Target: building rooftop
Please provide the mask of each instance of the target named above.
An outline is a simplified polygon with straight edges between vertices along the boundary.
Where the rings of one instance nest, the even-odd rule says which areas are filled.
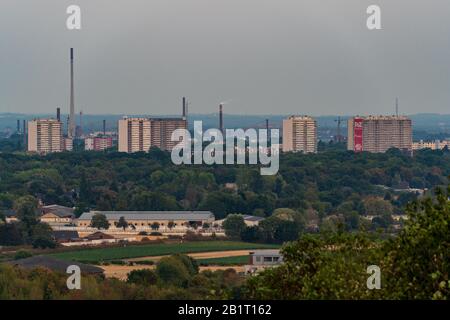
[[[314,120],[314,118],[310,116],[306,115],[292,115],[287,119],[300,120]]]
[[[77,231],[63,230],[56,230],[52,231],[52,234],[56,241],[57,240],[64,240],[79,239],[79,235]]]
[[[398,115],[369,115],[367,116],[357,116],[354,118],[361,118],[367,120],[410,120],[410,118],[406,116],[402,115],[396,116]]]
[[[280,250],[276,249],[263,249],[259,250],[255,250],[250,252],[250,255],[256,256],[254,255],[261,256],[279,256],[281,255]]]
[[[44,214],[49,213],[55,214],[56,215],[62,218],[65,217],[69,217],[67,216],[73,217],[74,215],[74,209],[72,208],[54,204],[55,205],[49,205],[41,207]]]
[[[245,215],[243,216],[244,220],[249,221],[261,221],[265,219],[266,218],[261,217],[248,215]]]
[[[79,220],[91,220],[95,214],[102,214],[106,216],[108,220],[119,220],[121,216],[129,220],[185,220],[192,221],[214,219],[214,214],[209,211],[90,211],[82,214],[79,218]]]

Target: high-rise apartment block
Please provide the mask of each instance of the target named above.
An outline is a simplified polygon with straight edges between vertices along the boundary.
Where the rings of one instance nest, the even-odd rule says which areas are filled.
[[[151,145],[159,148],[162,150],[171,151],[180,141],[171,141],[171,137],[173,132],[178,129],[187,129],[187,120],[180,118],[151,118]]]
[[[119,121],[119,128],[118,151],[130,153],[137,152],[145,152],[149,151],[150,147],[157,147],[163,150],[171,151],[178,142],[176,141],[172,142],[171,139],[172,132],[178,129],[187,129],[187,121],[182,118],[125,118],[120,120]]]
[[[412,151],[412,120],[405,116],[368,116],[366,117],[354,117],[348,120],[348,132],[347,149],[356,152],[365,152],[382,153],[391,148],[395,148],[406,151]]]
[[[125,118],[120,120],[119,119],[118,130],[119,135],[118,144],[118,151],[121,152],[131,153],[136,152],[147,152],[150,148],[151,136],[150,125],[150,120],[146,118]]]
[[[36,119],[28,122],[28,151],[32,152],[44,153],[61,152],[63,149],[62,130],[62,126],[61,122],[55,119]]]
[[[292,152],[315,153],[317,152],[317,123],[315,119],[309,116],[291,116],[287,119],[283,120],[283,152]]]

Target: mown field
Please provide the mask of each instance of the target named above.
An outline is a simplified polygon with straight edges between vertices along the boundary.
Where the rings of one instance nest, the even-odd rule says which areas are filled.
[[[94,264],[102,261],[115,260],[152,256],[158,256],[174,254],[198,253],[201,252],[224,251],[239,250],[266,249],[279,248],[279,245],[260,244],[228,241],[201,241],[197,242],[176,243],[164,244],[155,244],[105,248],[89,248],[59,253],[51,254],[54,257],[66,260],[70,260]]]
[[[249,257],[250,256],[246,255],[245,256],[241,256],[225,257],[220,258],[200,259],[196,259],[199,265],[204,266],[227,266],[244,265],[249,263]]]

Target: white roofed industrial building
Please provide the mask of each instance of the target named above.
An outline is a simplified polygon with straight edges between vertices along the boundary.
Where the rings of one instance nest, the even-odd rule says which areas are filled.
[[[170,221],[174,227],[179,227],[188,224],[193,224],[202,225],[205,223],[211,224],[214,222],[215,218],[213,213],[209,211],[93,211],[84,213],[78,218],[77,225],[80,227],[87,227],[90,225],[92,218],[95,214],[104,214],[109,222],[113,227],[119,220],[122,217],[131,225],[136,227],[145,228],[149,227],[156,222],[162,227],[168,226]]]

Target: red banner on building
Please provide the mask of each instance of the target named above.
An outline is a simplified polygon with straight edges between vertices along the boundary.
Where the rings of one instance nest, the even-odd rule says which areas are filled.
[[[361,118],[355,118],[354,121],[354,151],[357,152],[362,152],[363,150],[363,121],[365,121]]]

